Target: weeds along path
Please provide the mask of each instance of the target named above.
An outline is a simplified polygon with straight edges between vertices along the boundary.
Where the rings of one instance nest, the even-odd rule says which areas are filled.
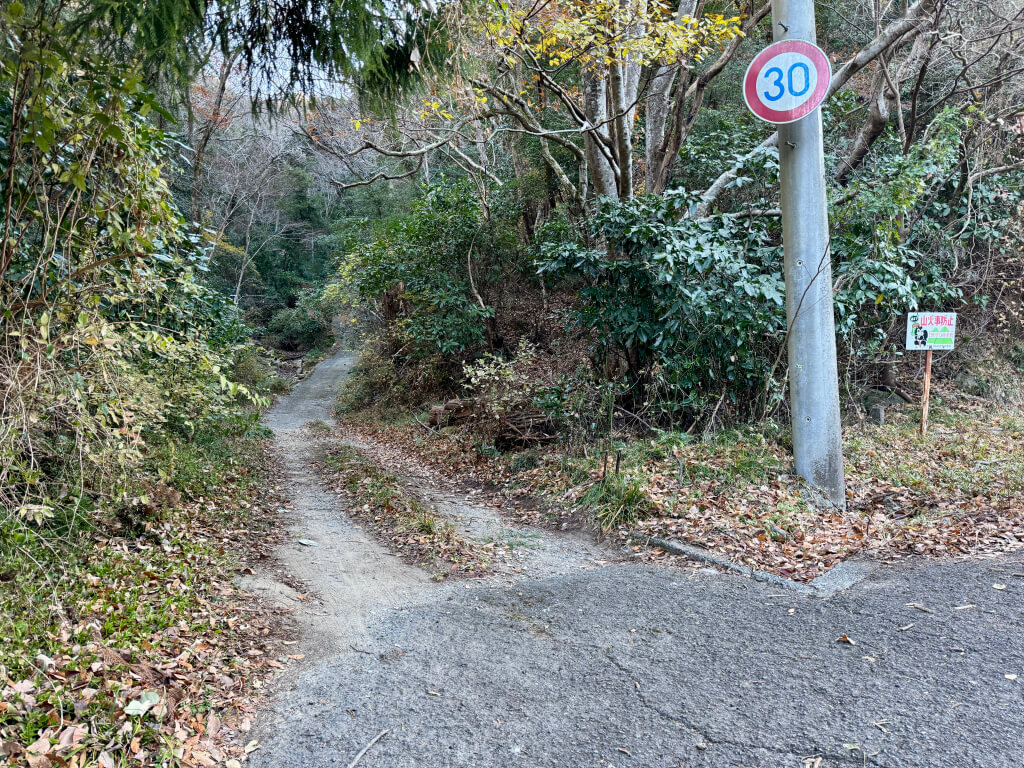
[[[294,615],[302,635],[307,656],[346,650],[362,641],[371,612],[399,604],[428,585],[428,577],[419,569],[405,564],[344,515],[337,496],[324,488],[315,470],[316,457],[327,448],[303,426],[311,421],[329,421],[337,390],[354,363],[354,355],[341,352],[323,362],[267,415],[265,422],[274,433],[276,452],[282,465],[282,494],[291,501],[284,519],[290,535],[277,554],[282,574],[260,573],[246,580],[242,585],[280,605],[295,609]],[[283,582],[298,581],[308,598]]]
[[[395,451],[393,447],[374,444],[344,433],[340,440],[342,444],[354,449],[371,462],[395,477],[408,495],[427,507],[433,514],[453,525],[461,537],[488,548],[491,578],[507,582],[524,577],[543,577],[575,573],[609,565],[622,559],[614,550],[596,541],[591,533],[583,531],[556,532],[540,528],[511,524],[495,507],[485,504],[473,492],[465,493],[453,488],[451,483],[426,468],[414,457]]]

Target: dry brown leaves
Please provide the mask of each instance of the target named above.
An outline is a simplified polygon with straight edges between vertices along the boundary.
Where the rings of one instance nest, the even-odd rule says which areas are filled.
[[[785,470],[792,458],[781,446],[765,442],[691,443],[664,460],[652,460],[641,467],[654,513],[616,531],[624,538],[632,532],[678,539],[716,551],[748,566],[806,582],[860,551],[887,558],[921,555],[944,557],[995,553],[1024,546],[1024,419],[1018,411],[960,397],[941,388],[929,436],[919,437],[915,409],[891,410],[887,427],[859,423],[846,428],[848,509],[822,512],[811,503],[801,480]],[[536,469],[512,473],[508,457],[483,458],[466,437],[449,433],[433,435],[418,427],[375,427],[348,425],[345,429],[365,443],[387,446],[386,453],[407,464],[425,465],[434,476],[491,489],[490,503],[523,522],[579,524],[579,500],[601,477],[601,466],[573,459],[587,479],[565,472],[566,462],[552,450],[544,452]],[[737,471],[737,467],[752,460],[761,463],[763,472]],[[542,495],[546,502],[541,510],[528,502],[535,495]]]
[[[14,680],[0,676],[0,764],[33,768],[108,768],[125,765],[239,766],[258,745],[250,739],[255,698],[268,677],[296,659],[282,645],[283,615],[259,605],[231,583],[235,575],[269,554],[275,540],[269,525],[280,503],[273,492],[249,491],[242,497],[201,499],[180,508],[171,521],[152,526],[141,539],[104,539],[94,544],[104,557],[119,553],[136,570],[121,571],[92,604],[76,607],[77,618],[63,620],[58,636],[46,638],[60,650],[35,657],[36,674],[30,679]],[[175,595],[177,621],[158,632],[132,633],[136,622],[143,627],[152,604],[166,610],[168,594]],[[145,567],[155,548],[167,561],[181,566],[164,573]],[[111,632],[122,640],[117,647],[107,637]]]

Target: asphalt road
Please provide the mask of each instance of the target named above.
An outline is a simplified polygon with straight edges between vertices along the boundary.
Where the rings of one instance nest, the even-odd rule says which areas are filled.
[[[618,566],[566,577],[521,582],[511,588],[456,584],[438,588],[422,603],[391,611],[374,625],[372,645],[324,660],[284,683],[264,731],[257,766],[346,766],[379,731],[389,731],[359,762],[360,768],[642,766],[646,768],[744,766],[761,768],[848,765],[935,768],[1016,768],[1024,764],[1024,579],[1011,575],[1024,569],[1019,558],[882,570],[831,599],[796,596],[738,577],[701,572],[690,574],[647,566]],[[856,643],[836,642],[844,634]]]

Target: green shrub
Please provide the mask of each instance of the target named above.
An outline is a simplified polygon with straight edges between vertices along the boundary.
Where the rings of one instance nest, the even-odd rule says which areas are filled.
[[[693,421],[711,408],[724,393],[736,410],[750,415],[770,397],[778,397],[781,373],[773,367],[785,331],[784,286],[781,275],[781,253],[768,226],[722,217],[700,221],[679,218],[692,200],[683,192],[661,198],[647,197],[621,204],[606,204],[592,222],[595,237],[608,242],[607,250],[588,249],[576,244],[554,244],[540,261],[540,270],[551,275],[583,277],[584,281],[575,322],[595,333],[598,357],[609,363],[620,362],[631,392],[661,419],[670,423]]]
[[[608,531],[629,525],[651,514],[655,508],[646,490],[649,485],[649,478],[641,474],[627,473],[617,474],[609,472],[602,481],[595,483],[580,499],[581,504],[593,510],[595,520],[602,530]]]
[[[276,374],[268,363],[264,361],[257,349],[252,346],[244,346],[235,353],[232,369],[232,379],[253,391],[263,394],[283,394],[289,391],[290,387],[289,382]]]
[[[37,526],[66,514],[120,507],[131,501],[131,485],[152,446],[167,438],[183,440],[215,424],[247,418],[256,393],[229,378],[232,354],[246,337],[233,306],[198,280],[209,262],[209,242],[188,226],[175,205],[163,169],[176,148],[147,114],[162,111],[153,94],[146,91],[139,69],[96,53],[95,39],[77,36],[14,3],[3,11],[4,45],[0,55],[0,168],[11,168],[0,201],[0,218],[6,223],[0,271],[0,387],[0,515]]]
[[[504,219],[485,217],[473,189],[468,183],[445,181],[423,188],[422,197],[411,204],[409,215],[384,223],[374,238],[349,252],[343,259],[334,291],[357,303],[372,304],[383,321],[389,350],[405,358],[425,358],[437,356],[464,359],[495,343],[493,323],[494,308],[477,296],[496,281],[499,259],[517,250],[515,225]],[[456,364],[448,371],[455,376],[460,371]],[[473,281],[466,265],[472,263]]]
[[[324,300],[314,293],[305,293],[300,299],[296,307],[279,310],[268,322],[266,327],[268,334],[266,340],[271,346],[287,351],[307,351],[313,349],[329,347],[333,343],[332,322],[335,307],[333,303]]]

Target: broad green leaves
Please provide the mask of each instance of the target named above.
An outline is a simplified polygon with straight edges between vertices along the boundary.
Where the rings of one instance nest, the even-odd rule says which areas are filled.
[[[723,217],[700,221],[678,217],[692,202],[686,193],[675,193],[662,198],[640,198],[625,204],[607,204],[594,221],[594,234],[608,242],[608,251],[564,247],[540,258],[541,272],[559,275],[585,274],[587,281],[576,317],[580,325],[594,330],[603,356],[618,356],[627,362],[630,378],[643,386],[647,403],[673,421],[694,419],[722,396],[728,396],[738,410],[748,412],[765,401],[768,392],[778,392],[772,369],[774,357],[785,332],[784,292],[780,254],[768,229]]]

